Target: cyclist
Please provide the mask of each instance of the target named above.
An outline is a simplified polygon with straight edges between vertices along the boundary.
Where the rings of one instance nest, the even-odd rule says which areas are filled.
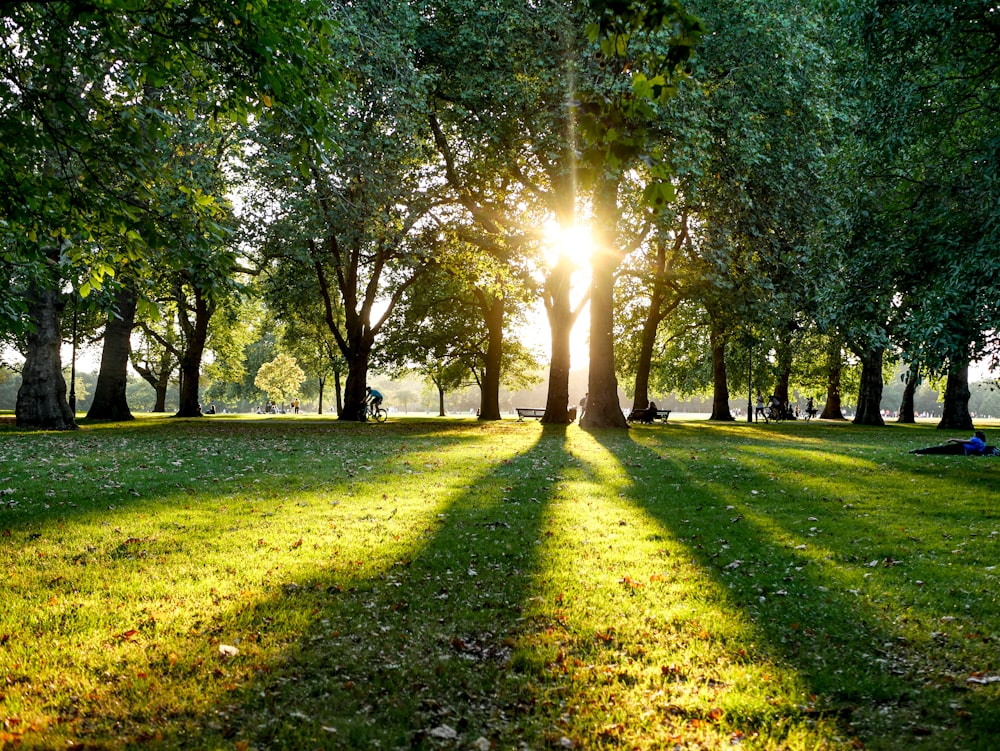
[[[383,395],[376,389],[370,387],[366,387],[366,392],[367,396],[366,401],[370,414],[375,415],[383,400]]]

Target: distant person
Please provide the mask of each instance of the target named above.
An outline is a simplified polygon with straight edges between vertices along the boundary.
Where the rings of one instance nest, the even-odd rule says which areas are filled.
[[[650,400],[646,409],[646,421],[651,423],[656,419],[658,408],[654,401]]]
[[[971,438],[965,439],[952,438],[947,440],[944,444],[913,450],[909,453],[918,454],[939,454],[981,456],[987,453],[986,435],[983,431],[977,430]]]
[[[754,417],[756,422],[757,418],[765,417],[764,398],[759,388],[756,393],[756,404]]]
[[[582,421],[582,419],[587,407],[589,392],[587,392],[579,401],[579,417]]]
[[[376,389],[370,387],[366,387],[366,402],[371,413],[374,414],[383,402],[383,395]]]

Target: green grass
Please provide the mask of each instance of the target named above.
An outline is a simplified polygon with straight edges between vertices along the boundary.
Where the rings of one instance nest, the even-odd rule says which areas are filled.
[[[998,599],[1000,460],[909,455],[906,450],[944,438],[929,426],[865,429],[841,424],[718,425],[694,421],[597,433],[512,422],[400,420],[377,426],[304,418],[178,420],[144,417],[129,425],[88,425],[74,433],[21,433],[0,425],[0,748],[50,749],[189,748],[205,749],[496,748],[989,749],[1000,730],[1000,627]]]

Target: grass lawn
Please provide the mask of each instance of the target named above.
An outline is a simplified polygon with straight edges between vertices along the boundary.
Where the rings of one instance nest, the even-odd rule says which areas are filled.
[[[691,421],[597,433],[530,422],[414,419],[360,425],[307,417],[240,419],[221,416],[192,420],[145,417],[126,425],[88,425],[74,433],[21,433],[0,427],[0,748],[59,749],[183,748],[194,749],[994,749],[1000,736],[1000,459],[909,455],[907,450],[948,438],[928,425],[874,429],[827,423],[725,424]]]

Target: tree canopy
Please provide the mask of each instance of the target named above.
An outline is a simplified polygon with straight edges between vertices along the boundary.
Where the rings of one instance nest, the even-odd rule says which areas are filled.
[[[180,381],[180,415],[196,415],[206,371],[214,393],[251,398],[264,358],[295,355],[321,391],[332,373],[339,417],[357,421],[370,372],[422,372],[442,393],[466,381],[479,385],[481,419],[500,419],[500,383],[534,369],[515,332],[529,310],[545,309],[552,340],[545,422],[568,421],[569,332],[588,301],[591,351],[585,428],[624,427],[619,380],[642,408],[653,390],[714,393],[713,418],[729,419],[732,392],[838,394],[842,376],[858,380],[858,421],[876,423],[885,367],[899,359],[950,379],[949,400],[968,403],[962,375],[972,361],[1000,354],[1000,209],[998,184],[1000,11],[990,2],[873,3],[866,0],[693,0],[550,2],[409,0],[342,2],[288,0],[237,6],[218,0],[145,5],[114,0],[99,4],[14,2],[4,6],[0,64],[0,268],[8,293],[0,297],[2,340],[24,354],[17,420],[25,427],[74,427],[58,353],[73,300],[100,311],[108,363],[97,416],[124,418],[129,340],[143,330],[144,352],[130,359],[157,388]],[[546,247],[553,227],[593,234],[588,291],[571,294],[580,265]]]

